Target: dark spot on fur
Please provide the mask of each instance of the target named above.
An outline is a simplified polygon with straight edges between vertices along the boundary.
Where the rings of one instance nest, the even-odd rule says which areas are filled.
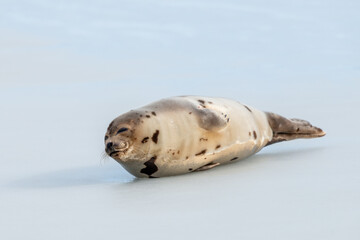
[[[200,138],[199,140],[200,142],[203,141],[208,141],[208,139],[204,138]]]
[[[180,150],[178,150],[177,153],[178,155],[180,152]]]
[[[146,174],[150,177],[151,177],[151,175],[158,171],[158,167],[155,165],[155,161],[157,157],[155,156],[153,157],[149,160],[144,163],[144,164],[146,167],[140,170],[142,171],[139,172]]]
[[[145,139],[144,137],[142,141],[140,142],[145,143],[148,141],[149,137],[145,137]]]
[[[189,167],[189,171],[192,171],[194,169],[190,168]]]
[[[221,145],[217,145],[215,149],[217,149],[221,147]]]
[[[297,128],[296,132],[299,132],[300,130],[301,129]]]
[[[141,115],[140,113],[140,117],[143,117],[142,113]]]
[[[207,150],[205,149],[200,152],[194,155],[197,156],[204,155],[205,154]]]
[[[153,110],[152,115],[156,116],[156,114]]]
[[[208,102],[209,104],[213,104],[213,102],[209,101]]]
[[[252,112],[250,108],[248,106],[244,105],[245,108],[250,112]]]
[[[175,152],[173,152],[172,155],[175,155]]]
[[[251,132],[249,132],[249,136],[251,136]]]
[[[150,118],[150,115],[146,115],[147,118]]]
[[[188,157],[187,155],[186,159],[190,158]]]
[[[257,139],[257,135],[255,131],[253,131],[254,140],[255,139]]]
[[[204,170],[211,169],[211,167],[209,168],[205,168],[212,165],[214,165],[214,162],[211,162],[199,168],[199,170],[202,170],[200,171]]]
[[[157,144],[158,140],[159,130],[156,130],[152,137],[152,141]]]
[[[237,157],[232,158],[230,161],[233,161],[239,158]]]
[[[203,100],[198,100],[198,102],[202,103],[200,104],[205,104],[205,101]]]
[[[192,112],[189,112],[189,114],[192,114]]]
[[[228,123],[230,119],[228,117],[227,121]]]

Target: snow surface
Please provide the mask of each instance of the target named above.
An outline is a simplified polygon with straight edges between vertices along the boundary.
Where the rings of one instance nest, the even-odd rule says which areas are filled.
[[[360,142],[359,138],[360,76],[360,2],[356,0],[329,1],[321,0],[186,1],[174,0],[87,1],[83,0],[63,1],[30,0],[26,1],[1,0],[0,8],[0,239],[251,239],[317,239],[360,239]],[[329,134],[320,139],[294,141],[274,145],[247,159],[208,171],[159,179],[135,179],[112,159],[102,160],[104,136],[108,123],[119,114],[164,97],[189,94],[232,98],[262,110],[272,111],[290,117],[303,118],[324,129]]]

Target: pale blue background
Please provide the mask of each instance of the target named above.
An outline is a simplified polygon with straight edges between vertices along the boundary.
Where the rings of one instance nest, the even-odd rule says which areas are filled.
[[[0,239],[7,239],[271,239],[345,239],[360,240],[360,160],[359,156],[360,58],[360,2],[356,0],[326,1],[322,0],[188,1],[113,1],[60,1],[31,0],[27,1],[0,0]],[[119,114],[164,97],[188,94],[229,97],[261,109],[276,112],[289,117],[304,118],[321,127],[329,134],[324,139],[302,140],[274,145],[243,161],[204,172],[169,178],[136,180],[112,160],[101,160],[104,133],[109,122]]]

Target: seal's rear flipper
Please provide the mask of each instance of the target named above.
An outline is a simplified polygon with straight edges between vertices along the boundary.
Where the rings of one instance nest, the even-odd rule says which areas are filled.
[[[327,134],[321,129],[311,125],[308,121],[303,120],[299,119],[288,119],[277,114],[266,112],[266,114],[269,124],[272,129],[273,133],[273,137],[271,141],[266,145],[270,145],[278,142],[291,140],[299,138],[312,138],[321,137]]]

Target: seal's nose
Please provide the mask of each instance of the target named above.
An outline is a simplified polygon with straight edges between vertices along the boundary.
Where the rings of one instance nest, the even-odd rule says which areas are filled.
[[[107,149],[111,149],[113,145],[113,143],[112,142],[108,142],[106,145]]]

